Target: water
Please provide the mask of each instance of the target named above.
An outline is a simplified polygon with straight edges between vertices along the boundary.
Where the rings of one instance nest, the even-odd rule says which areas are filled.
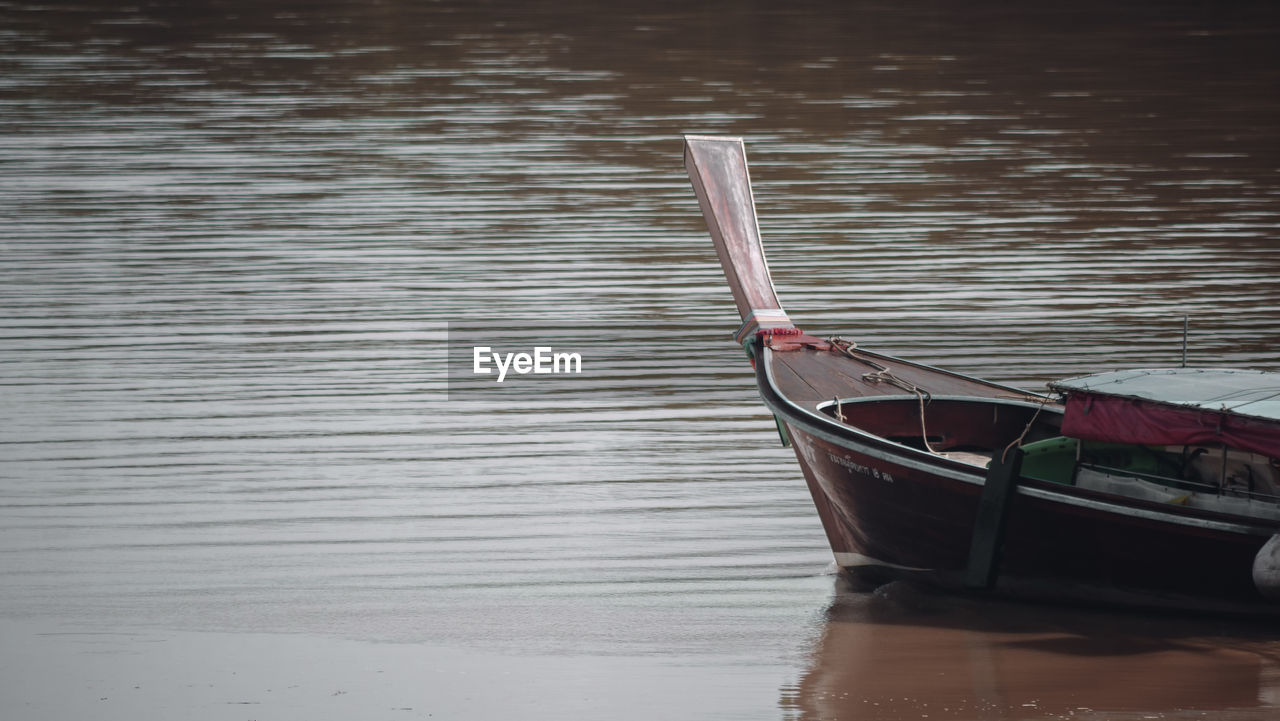
[[[471,707],[475,685],[426,680],[413,709],[393,716],[1267,718],[1278,703],[1275,652],[1265,633],[1215,627],[1141,632],[1118,650],[1093,643],[1120,622],[1108,616],[1066,622],[1046,610],[1007,628],[974,621],[1012,613],[1000,607],[945,608],[842,591],[791,452],[782,450],[729,335],[736,315],[682,167],[681,133],[745,136],[778,295],[802,327],[999,381],[1039,388],[1047,379],[1135,365],[1180,363],[1187,315],[1191,363],[1280,369],[1280,16],[1268,5],[1074,4],[1069,11],[995,5],[805,3],[774,7],[586,3],[0,3],[0,612],[8,623],[6,669],[47,657],[71,680],[25,684],[7,672],[9,697],[33,716],[136,717],[138,707],[101,704],[81,678],[103,679],[97,637],[126,662],[99,684],[142,689],[194,718],[246,717],[243,708],[183,694],[198,674],[159,673],[158,657],[234,659],[237,642],[265,645],[264,658],[328,659],[324,670],[382,700],[394,686],[361,681],[350,658],[502,668],[506,678],[533,690]],[[598,360],[595,377],[554,385],[461,390],[446,383],[444,338],[465,322],[513,337],[532,324]],[[1151,668],[1148,684],[1168,689],[1205,670],[1240,670],[1238,682],[1162,697],[1106,678],[1080,678],[1080,659]],[[929,668],[937,676],[983,679],[940,687],[917,672],[869,680],[854,671]],[[350,708],[292,705],[277,693],[275,711],[350,718]]]

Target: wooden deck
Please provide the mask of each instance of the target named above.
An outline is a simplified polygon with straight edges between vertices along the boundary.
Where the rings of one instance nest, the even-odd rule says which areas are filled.
[[[988,382],[939,369],[857,349],[846,352],[838,348],[775,340],[770,345],[775,351],[769,355],[771,372],[778,390],[791,401],[809,409],[835,398],[846,399],[893,395],[911,395],[912,387],[930,396],[963,396],[1012,400],[1041,403],[1045,397],[1033,393]]]

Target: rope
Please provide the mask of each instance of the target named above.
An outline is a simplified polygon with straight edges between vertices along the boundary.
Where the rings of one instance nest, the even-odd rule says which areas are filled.
[[[1046,396],[1018,437],[1008,445],[1004,449],[1001,455],[1001,464],[1006,462],[1009,451],[1015,447],[1021,447],[1023,441],[1037,419],[1044,407],[1046,406],[1050,399]]]
[[[870,359],[856,355],[851,351],[856,347],[856,343],[840,337],[832,337],[827,339],[828,343],[849,358],[871,366],[876,370],[862,374],[862,379],[867,382],[876,383],[884,382],[916,395],[919,403],[920,413],[920,420],[923,445],[928,452],[935,455],[943,455],[931,447],[928,438],[925,409],[932,396],[928,392],[909,382],[894,375],[889,368]]]
[[[925,406],[926,408],[926,393],[913,386],[915,392],[919,401],[922,441],[925,448],[930,454],[941,455],[929,443],[926,425]]]

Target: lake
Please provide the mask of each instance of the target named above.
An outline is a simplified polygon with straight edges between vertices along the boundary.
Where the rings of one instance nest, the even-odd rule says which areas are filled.
[[[1280,370],[1280,8],[1267,3],[1078,3],[1058,8],[986,3],[589,3],[164,0],[131,6],[88,0],[72,4],[0,3],[0,702],[12,718],[179,718],[1270,719],[1280,713],[1280,633],[1257,625],[957,600],[895,586],[863,594],[843,587],[792,452],[782,448],[732,334],[739,321],[682,164],[683,133],[743,136],[778,296],[801,328],[854,338],[861,346],[1032,389],[1066,375],[1182,362],[1185,320],[1189,363]],[[485,341],[579,352],[583,376],[460,382],[449,359]]]

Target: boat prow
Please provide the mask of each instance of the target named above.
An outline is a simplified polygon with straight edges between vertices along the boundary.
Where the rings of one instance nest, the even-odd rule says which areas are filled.
[[[697,136],[685,136],[685,164],[743,323],[734,337],[741,343],[759,329],[784,329],[794,327],[777,298],[762,246],[743,142],[740,138]]]

